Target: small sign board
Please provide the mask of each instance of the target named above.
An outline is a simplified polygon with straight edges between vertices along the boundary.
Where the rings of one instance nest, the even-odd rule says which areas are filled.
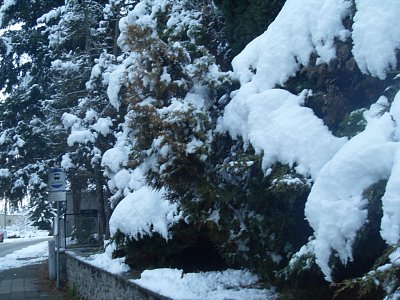
[[[48,183],[49,189],[49,201],[66,201],[66,176],[64,171],[60,168],[54,168],[50,171]]]

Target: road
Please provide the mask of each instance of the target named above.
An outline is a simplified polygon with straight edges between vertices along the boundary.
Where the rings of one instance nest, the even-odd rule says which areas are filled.
[[[54,238],[50,236],[48,237],[39,238],[27,239],[16,239],[11,241],[9,240],[2,243],[0,243],[0,257],[3,257],[17,250],[22,249],[28,246],[37,244],[44,241],[48,241]]]

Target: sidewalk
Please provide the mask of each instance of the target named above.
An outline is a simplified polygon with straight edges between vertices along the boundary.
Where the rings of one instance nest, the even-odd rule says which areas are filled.
[[[29,300],[38,299],[59,300],[63,300],[67,299],[66,294],[63,290],[56,290],[52,281],[48,280],[47,273],[47,263],[43,263],[36,265],[31,265],[24,267],[0,271],[0,300]]]

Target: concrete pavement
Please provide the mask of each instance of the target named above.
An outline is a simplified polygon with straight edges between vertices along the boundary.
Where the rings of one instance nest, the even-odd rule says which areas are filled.
[[[55,289],[54,283],[48,279],[47,263],[44,263],[36,265],[31,265],[23,267],[0,271],[0,300],[30,300],[37,299],[60,300],[64,300],[68,299],[65,291]]]

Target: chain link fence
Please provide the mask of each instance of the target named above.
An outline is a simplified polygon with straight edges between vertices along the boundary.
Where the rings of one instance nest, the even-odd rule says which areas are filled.
[[[81,214],[65,214],[65,225],[66,249],[77,248],[86,248],[97,247],[101,246],[101,243],[98,228],[99,230],[99,223],[97,215],[79,213]]]

